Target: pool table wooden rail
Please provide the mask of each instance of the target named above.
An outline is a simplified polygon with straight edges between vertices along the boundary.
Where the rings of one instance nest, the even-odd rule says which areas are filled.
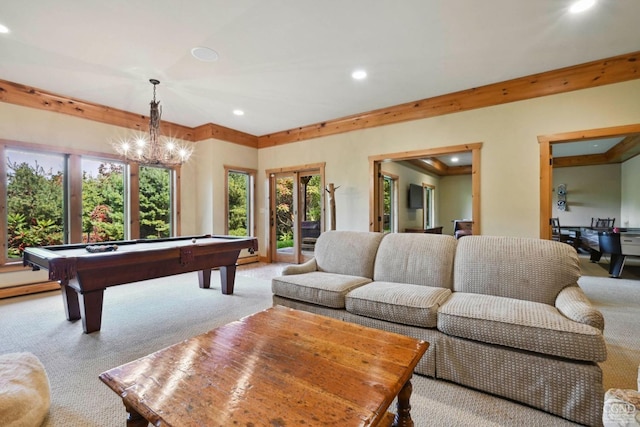
[[[90,333],[100,329],[104,290],[108,287],[150,279],[197,271],[200,288],[210,288],[211,269],[219,267],[221,279],[221,290],[223,294],[233,294],[237,259],[241,250],[246,249],[254,253],[257,249],[257,238],[240,238],[229,236],[217,236],[203,235],[169,239],[108,242],[108,244],[118,244],[118,250],[110,252],[90,253],[86,251],[86,245],[64,245],[25,249],[22,262],[36,270],[42,268],[49,270],[49,279],[60,281],[67,320],[82,319],[84,331]]]

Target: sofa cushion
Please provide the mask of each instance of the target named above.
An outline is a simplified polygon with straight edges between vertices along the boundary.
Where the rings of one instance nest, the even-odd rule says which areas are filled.
[[[334,308],[345,308],[345,295],[351,290],[368,283],[371,282],[371,278],[329,273],[319,271],[302,274],[277,277],[272,279],[272,292],[276,295],[291,299]]]
[[[357,288],[348,293],[346,297],[346,309],[350,313],[397,323],[429,328],[436,328],[437,311],[440,306],[451,294],[450,289],[417,285],[376,281]]]
[[[403,233],[393,233],[385,236],[380,244],[376,257],[374,269],[374,281],[381,281],[431,286],[451,289],[453,281],[453,266],[456,247],[456,240],[452,236],[446,235]]]
[[[554,305],[557,296],[563,288],[576,284],[581,272],[576,250],[567,244],[541,239],[494,236],[468,236],[457,242],[454,270],[454,291],[492,295]]]
[[[373,266],[379,244],[384,235],[376,232],[334,231],[328,231],[323,233],[319,236],[315,245],[314,255],[316,260],[318,270],[325,272],[338,274],[373,278]]]
[[[562,315],[555,307],[545,304],[508,298],[460,292],[454,292],[451,296],[439,309],[437,320],[437,328],[448,335],[540,353],[576,360],[597,362],[606,360],[606,347],[603,335],[597,328],[573,321]]]

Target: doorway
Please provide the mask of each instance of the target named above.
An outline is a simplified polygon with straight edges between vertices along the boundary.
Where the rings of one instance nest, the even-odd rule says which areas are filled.
[[[324,164],[311,165],[267,171],[269,179],[269,200],[270,218],[269,245],[270,257],[273,262],[283,262],[297,264],[304,262],[313,257],[317,238],[324,229],[324,205]]]
[[[370,172],[370,192],[369,196],[370,204],[369,208],[370,216],[369,231],[384,231],[384,173],[382,169],[383,163],[393,161],[410,161],[439,156],[470,152],[472,157],[471,172],[471,189],[473,225],[473,234],[481,234],[480,189],[480,156],[482,143],[468,144],[405,152],[369,156]]]
[[[551,239],[551,228],[550,219],[552,215],[553,173],[554,162],[553,153],[553,145],[581,141],[587,142],[599,139],[626,136],[640,135],[640,124],[630,125],[546,135],[538,137],[540,154],[540,215],[539,219],[540,229],[540,239]],[[640,146],[637,141],[633,143],[631,139],[626,138],[623,142],[595,159],[587,155],[575,156],[569,160],[573,166],[586,165],[588,161],[593,161],[597,164],[614,163],[624,161],[624,159],[638,154]],[[564,157],[562,163],[567,163]]]

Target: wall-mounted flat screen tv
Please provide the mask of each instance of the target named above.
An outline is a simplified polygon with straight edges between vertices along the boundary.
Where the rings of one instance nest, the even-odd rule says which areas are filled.
[[[423,193],[423,188],[421,185],[411,184],[409,185],[408,204],[409,209],[422,209],[424,205],[423,197],[424,191]]]

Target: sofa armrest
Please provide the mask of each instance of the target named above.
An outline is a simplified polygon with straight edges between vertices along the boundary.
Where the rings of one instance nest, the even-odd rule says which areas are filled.
[[[317,271],[317,264],[315,258],[313,258],[308,261],[302,264],[296,265],[289,265],[283,269],[282,274],[283,276],[290,275],[302,274]]]
[[[555,306],[560,312],[571,320],[594,327],[602,331],[604,330],[604,317],[600,311],[593,307],[581,288],[576,285],[563,288],[556,298]]]

